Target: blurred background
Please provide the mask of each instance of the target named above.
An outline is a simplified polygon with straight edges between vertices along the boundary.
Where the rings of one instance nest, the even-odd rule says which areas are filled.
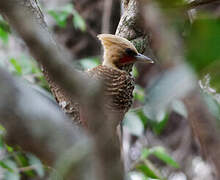
[[[188,110],[187,104],[196,104],[194,100],[184,99],[187,93],[194,88],[198,87],[198,92],[202,98],[202,103],[208,107],[209,112],[214,118],[215,127],[219,130],[220,116],[220,10],[220,1],[210,1],[156,0],[149,3],[143,10],[143,21],[149,34],[149,39],[145,53],[156,61],[155,65],[143,64],[137,64],[134,68],[132,73],[135,78],[136,86],[134,92],[134,105],[127,114],[123,122],[123,153],[127,175],[131,180],[154,179],[181,180],[216,180],[214,173],[216,167],[208,161],[209,157],[202,152],[197,135],[205,129],[198,123],[194,129],[190,119],[198,119],[199,116]],[[99,33],[109,33],[114,34],[121,17],[122,8],[119,0],[46,0],[40,0],[39,4],[45,16],[46,21],[56,40],[67,48],[73,57],[73,61],[81,71],[95,67],[102,62],[102,51],[100,43],[96,37]],[[9,71],[14,76],[21,78],[25,81],[35,85],[47,94],[52,99],[48,85],[36,62],[30,55],[23,41],[17,37],[6,21],[0,15],[0,65]],[[43,176],[46,170],[42,162],[34,155],[25,153],[18,147],[12,147],[7,145],[3,138],[5,131],[4,127],[0,127],[0,168],[0,179],[32,179]],[[220,136],[213,134],[214,138],[218,142]],[[154,17],[152,21],[148,21],[150,17]],[[34,168],[22,168],[31,167],[34,163]],[[198,109],[197,114],[201,113]]]

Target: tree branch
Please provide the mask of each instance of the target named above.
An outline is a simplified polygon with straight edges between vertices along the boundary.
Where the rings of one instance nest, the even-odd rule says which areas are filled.
[[[131,1],[124,0],[123,3],[126,4],[124,13],[121,18],[115,34],[119,36],[123,37],[131,41],[136,47],[139,52],[142,53],[145,51],[146,46],[148,38],[146,34],[145,29],[142,25],[143,24],[142,21],[140,14],[140,12],[138,8],[138,4],[139,4],[137,0],[129,0]]]
[[[105,0],[104,3],[103,17],[102,20],[102,33],[109,33],[110,31],[111,15],[112,10],[112,6],[113,0]]]
[[[80,162],[75,160],[74,156],[67,156],[72,163],[73,169],[67,169],[68,175],[70,176],[74,176],[86,173],[90,173],[91,169],[88,164],[89,157],[94,156],[93,146],[91,139],[87,138],[81,130],[73,126],[65,115],[61,111],[58,106],[54,104],[43,96],[40,95],[18,79],[14,79],[7,73],[4,70],[0,69],[0,122],[7,130],[6,139],[8,144],[14,145],[18,145],[25,151],[33,153],[49,166],[55,166],[56,162],[57,167],[65,165],[58,160],[62,159],[67,155],[70,150],[74,151],[79,151],[83,153],[81,157]],[[65,176],[61,169],[57,168],[57,173],[63,176]],[[87,169],[80,168],[83,166],[87,167]],[[87,178],[83,178],[81,179],[87,180]]]
[[[201,6],[210,4],[220,1],[218,0],[195,0],[191,2],[186,5],[185,9],[189,10],[192,9],[197,8]]]

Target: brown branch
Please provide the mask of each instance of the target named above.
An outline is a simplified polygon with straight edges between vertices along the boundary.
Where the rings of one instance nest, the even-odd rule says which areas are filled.
[[[217,2],[220,2],[219,0],[195,0],[191,2],[186,5],[184,9],[190,10],[191,9],[198,8],[198,7],[210,4]]]
[[[111,18],[112,6],[113,0],[105,0],[104,3],[103,17],[102,20],[102,33],[109,33],[110,31]]]
[[[220,144],[219,131],[217,127],[216,118],[214,118],[207,108],[198,91],[195,90],[185,98],[185,103],[187,107],[189,115],[188,119],[194,134],[194,135],[197,139],[198,140],[201,147],[200,147],[204,157],[210,161],[214,164],[216,173],[218,178],[220,177]]]
[[[94,156],[92,142],[82,132],[82,131],[72,125],[64,114],[59,110],[58,106],[54,104],[43,96],[39,95],[39,93],[34,91],[18,79],[14,79],[7,73],[4,70],[0,69],[0,118],[0,122],[6,129],[6,141],[11,145],[19,145],[23,150],[34,154],[44,162],[48,166],[55,166],[59,159],[63,159],[69,151],[69,149],[82,148],[81,152],[85,151],[80,164],[78,162],[74,163],[74,158],[69,155],[69,161],[71,161],[75,168],[68,172],[70,176],[75,175],[75,176],[86,173],[90,171],[87,161],[89,156]],[[79,173],[79,168],[84,164],[88,168],[83,170],[82,168]],[[61,172],[57,168],[58,173],[64,176],[66,175]]]
[[[13,6],[7,6],[3,7],[5,12],[6,10],[8,19],[9,18],[10,22],[19,34],[24,40],[29,48],[32,54],[41,65],[47,69],[48,73],[52,76],[57,76],[53,80],[75,98],[79,100],[87,93],[91,90],[89,85],[92,86],[88,79],[84,74],[77,71],[70,65],[71,59],[69,55],[64,49],[60,49],[52,43],[51,39],[51,35],[45,34],[45,31],[42,31],[42,29],[39,29],[38,23],[33,21],[32,17],[24,17],[27,16],[25,12],[22,12],[21,8],[16,6],[16,4]],[[23,18],[25,18],[25,23],[18,22]],[[17,7],[19,9],[13,9]],[[32,27],[28,26],[32,25]],[[22,23],[22,28],[21,26]]]
[[[127,10],[128,6],[130,0],[121,0],[122,2],[122,4],[123,8],[122,6],[123,10],[123,11]]]
[[[41,14],[39,10],[32,0],[28,1],[20,1],[17,3],[10,1],[7,3],[2,2],[1,10],[5,13],[10,22],[22,38],[23,38],[35,59],[37,60],[40,65],[42,65],[44,74],[50,86],[51,90],[55,96],[63,96],[63,100],[66,104],[70,103],[73,107],[75,102],[86,102],[89,97],[84,97],[94,91],[93,89],[97,89],[96,85],[95,83],[91,83],[86,74],[75,70],[70,63],[72,60],[70,56],[64,48],[58,48],[54,42],[53,38],[46,25],[43,19],[43,16],[37,14]],[[25,22],[20,20],[25,18]]]
[[[18,168],[19,172],[23,172],[35,170],[37,167],[37,165],[33,165],[29,166]]]
[[[124,0],[123,3],[127,4],[126,5],[124,13],[121,18],[115,34],[123,37],[129,40],[131,40],[136,47],[139,52],[142,53],[145,51],[146,46],[148,37],[146,36],[146,32],[145,32],[140,14],[140,12],[138,8],[138,4],[139,4],[137,0],[132,0],[128,1]]]

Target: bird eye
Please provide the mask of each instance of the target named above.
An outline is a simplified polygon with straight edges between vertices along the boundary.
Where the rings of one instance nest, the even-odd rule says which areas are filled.
[[[129,48],[128,47],[125,51],[128,56],[134,56],[138,54],[133,50]]]

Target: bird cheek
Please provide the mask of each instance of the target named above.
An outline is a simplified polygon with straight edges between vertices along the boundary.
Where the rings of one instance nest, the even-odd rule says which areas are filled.
[[[124,57],[119,60],[119,61],[121,64],[133,62],[134,61],[134,57],[128,56],[124,56]]]

